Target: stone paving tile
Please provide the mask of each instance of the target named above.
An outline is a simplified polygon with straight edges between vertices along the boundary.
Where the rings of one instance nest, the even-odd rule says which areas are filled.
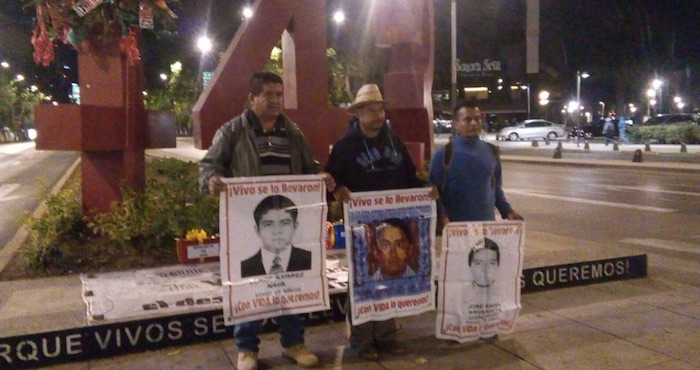
[[[173,347],[151,352],[146,352],[135,354],[91,361],[89,369],[94,370],[100,370],[157,369],[185,370],[206,369],[216,369],[218,370],[235,369],[222,347],[221,342],[210,342],[178,347]]]
[[[521,299],[524,304],[530,305],[537,309],[545,310],[564,317],[577,320],[592,316],[598,316],[608,313],[614,313],[624,309],[627,312],[634,312],[655,309],[652,306],[629,299],[620,297],[589,286],[587,287],[578,287],[548,291],[523,295]]]
[[[28,310],[25,316],[17,318],[5,318],[0,313],[0,337],[7,337],[59,330],[78,328],[87,325],[85,317],[85,312],[76,310],[68,312],[41,312],[36,315],[31,314],[32,310]]]
[[[307,326],[305,330],[305,345],[318,356],[323,368],[331,368],[340,366],[344,369],[363,369],[367,367],[363,364],[373,364],[359,360],[354,354],[347,350],[350,344],[344,336],[344,322],[331,322],[320,325]],[[260,344],[259,361],[261,368],[288,369],[302,369],[290,360],[282,357],[282,349],[277,332],[260,334]],[[226,354],[235,363],[237,359],[238,351],[232,339],[220,342]],[[368,368],[382,369],[378,365],[374,364]]]
[[[673,359],[660,353],[643,348],[627,341],[580,324],[572,324],[531,331],[515,333],[508,338],[493,344],[506,351],[541,369],[613,369],[618,370],[637,369],[643,366],[649,366],[669,361]]]
[[[87,362],[73,363],[63,364],[44,367],[41,369],[56,370],[89,370],[90,368],[90,363],[86,361]]]
[[[687,290],[682,291],[678,291],[658,279],[649,278],[647,279],[632,280],[600,284],[592,287],[600,291],[612,294],[656,307],[664,307],[673,306],[677,304],[686,304],[698,301],[700,298],[700,291],[695,295],[691,295],[687,294]]]
[[[700,301],[696,301],[691,303],[680,303],[664,307],[668,310],[672,312],[693,318],[700,321]]]
[[[536,310],[531,308],[527,305],[523,304],[524,307],[522,308],[520,313],[516,320],[514,332],[522,332],[532,330],[542,329],[555,326],[565,325],[569,324],[569,320],[553,313],[546,311]]]
[[[652,311],[638,312],[621,312],[616,315],[608,315],[584,321],[585,324],[629,341],[643,347],[654,350],[674,358],[700,367],[700,322],[692,318],[674,313],[664,309],[656,309]]]
[[[668,370],[696,370],[699,368],[693,365],[680,361],[670,361],[648,366],[641,367],[636,370],[661,370],[659,369]]]
[[[583,321],[592,318],[604,317],[621,313],[628,314],[638,312],[651,311],[657,309],[652,306],[627,299],[615,299],[617,300],[597,302],[586,305],[577,305],[569,308],[565,308],[549,311],[552,313],[576,321]]]
[[[483,342],[476,342],[464,344],[454,342],[446,343],[444,340],[439,349],[436,349],[431,345],[401,358],[388,359],[379,363],[387,369],[396,370],[418,369],[422,370],[475,369],[536,369],[538,368],[497,347]]]

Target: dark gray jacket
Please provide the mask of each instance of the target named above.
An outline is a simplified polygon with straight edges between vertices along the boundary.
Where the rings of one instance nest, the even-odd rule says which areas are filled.
[[[253,139],[255,135],[254,128],[248,120],[245,112],[224,124],[217,130],[211,146],[199,165],[199,175],[200,187],[203,192],[208,192],[208,179],[215,174],[225,177],[246,177],[261,176],[261,165],[258,151]],[[321,172],[320,164],[313,159],[309,146],[303,134],[295,123],[287,116],[282,114],[285,129],[290,140],[291,174],[316,174]]]

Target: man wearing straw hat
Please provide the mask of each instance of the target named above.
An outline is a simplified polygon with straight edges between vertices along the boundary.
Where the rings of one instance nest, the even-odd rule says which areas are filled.
[[[378,191],[421,187],[425,185],[416,177],[416,169],[402,140],[390,128],[385,118],[385,102],[377,84],[366,84],[360,88],[353,103],[346,110],[354,116],[349,122],[345,136],[335,143],[325,169],[336,181],[336,188],[333,194],[335,199],[347,202],[351,200],[351,192]],[[363,359],[374,360],[379,358],[378,349],[393,354],[405,353],[404,347],[397,343],[397,332],[395,319],[382,321],[373,321],[355,326],[351,326],[351,346]]]

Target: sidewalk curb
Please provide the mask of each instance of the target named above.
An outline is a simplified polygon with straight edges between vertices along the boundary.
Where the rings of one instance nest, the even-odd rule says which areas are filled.
[[[631,162],[627,162],[616,160],[601,160],[587,161],[567,159],[556,159],[532,157],[530,158],[523,156],[501,155],[501,162],[512,162],[541,165],[569,166],[607,168],[630,169],[637,169],[664,172],[693,173],[700,173],[700,164],[695,164],[681,163],[679,167],[677,162]]]
[[[12,259],[14,255],[19,249],[21,245],[25,243],[29,235],[29,231],[23,223],[13,237],[8,243],[0,252],[0,273],[2,273]],[[49,195],[56,195],[63,187],[80,163],[81,159],[77,158],[74,162],[54,185],[50,190]],[[45,197],[31,214],[31,217],[38,217],[46,210]]]

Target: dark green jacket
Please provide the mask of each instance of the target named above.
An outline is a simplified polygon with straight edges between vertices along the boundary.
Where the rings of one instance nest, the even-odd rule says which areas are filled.
[[[203,192],[208,192],[208,179],[215,174],[225,177],[246,177],[261,176],[261,165],[258,150],[253,140],[255,136],[254,129],[246,117],[246,111],[244,113],[222,125],[216,132],[211,146],[199,165],[199,175],[200,187]],[[316,174],[321,172],[320,164],[313,159],[308,143],[297,125],[287,116],[282,114],[285,129],[290,140],[291,174]]]

